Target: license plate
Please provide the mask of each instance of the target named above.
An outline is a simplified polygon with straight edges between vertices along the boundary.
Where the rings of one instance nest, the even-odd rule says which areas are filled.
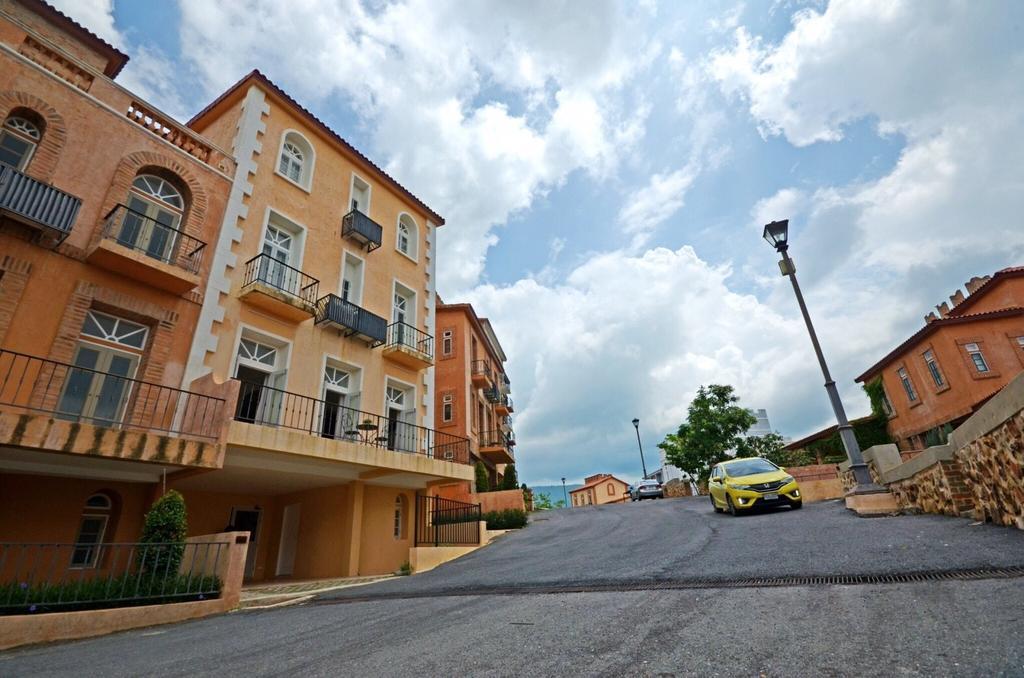
[[[776,493],[769,493],[762,496],[766,500],[777,500],[780,496]]]

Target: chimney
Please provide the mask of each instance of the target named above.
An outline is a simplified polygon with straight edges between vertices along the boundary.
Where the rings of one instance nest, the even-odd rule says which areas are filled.
[[[951,297],[950,295],[950,301],[954,308],[964,301],[965,296],[961,290],[957,289]]]
[[[986,283],[991,279],[991,276],[985,275],[987,276],[975,276],[965,283],[968,295],[974,294],[976,290]]]
[[[931,312],[924,317],[925,323],[929,324],[939,319],[934,312]]]
[[[948,316],[949,310],[949,306],[947,302],[943,302],[935,307],[939,314],[939,317],[944,318]]]

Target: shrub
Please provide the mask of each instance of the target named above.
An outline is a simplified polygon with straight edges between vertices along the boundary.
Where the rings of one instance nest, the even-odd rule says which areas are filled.
[[[141,548],[137,557],[138,566],[142,572],[158,575],[171,575],[177,573],[184,554],[185,542],[187,535],[187,516],[185,502],[181,494],[175,490],[171,490],[158,499],[145,516],[140,542],[144,544],[160,544],[160,546]]]
[[[515,464],[510,464],[505,467],[504,474],[501,486],[501,490],[510,490],[518,488],[518,482]]]
[[[475,485],[477,494],[490,491],[490,478],[486,467],[482,462],[478,461],[475,465]]]
[[[512,529],[518,529],[524,527],[527,523],[527,516],[526,512],[520,509],[507,509],[499,511],[490,511],[482,515],[487,524],[487,529],[491,530]]]

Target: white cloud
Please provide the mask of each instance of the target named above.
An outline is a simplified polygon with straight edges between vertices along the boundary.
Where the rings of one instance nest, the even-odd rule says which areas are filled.
[[[670,218],[684,206],[686,193],[699,173],[693,163],[684,167],[669,173],[660,173],[652,175],[648,185],[628,196],[618,218],[619,222],[626,233],[633,235],[633,247],[641,247],[658,226]]]
[[[257,65],[315,110],[336,94],[350,99],[371,131],[374,148],[365,150],[385,160],[387,169],[444,216],[449,224],[440,234],[441,258],[460,263],[439,270],[440,286],[450,294],[474,285],[482,274],[487,248],[497,242],[494,229],[579,169],[599,177],[614,172],[620,158],[643,136],[646,107],[622,96],[636,70],[648,65],[660,48],[630,30],[633,20],[612,2],[592,2],[585,13],[559,3],[439,2],[420,0],[368,9],[360,4],[310,0],[284,4],[267,0],[232,3],[182,2],[183,48],[212,94]],[[316,45],[315,50],[295,49],[296,45]]]
[[[113,0],[50,0],[51,5],[106,41],[119,48],[124,48],[124,39],[120,32],[116,29],[113,14]]]

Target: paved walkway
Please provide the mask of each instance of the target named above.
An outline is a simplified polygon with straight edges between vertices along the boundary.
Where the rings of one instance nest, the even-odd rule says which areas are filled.
[[[277,581],[270,583],[257,583],[245,585],[242,589],[240,607],[245,608],[254,608],[276,606],[308,599],[317,594],[373,583],[392,578],[393,574],[374,576],[288,581]]]

